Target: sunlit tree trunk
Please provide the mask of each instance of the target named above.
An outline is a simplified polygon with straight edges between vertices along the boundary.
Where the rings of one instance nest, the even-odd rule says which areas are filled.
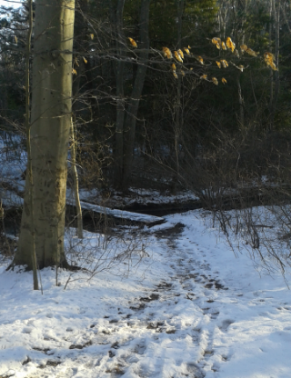
[[[32,268],[31,251],[33,247],[33,233],[35,233],[35,246],[38,268],[50,266],[67,266],[64,250],[64,237],[67,170],[67,156],[71,122],[72,66],[72,54],[74,23],[74,0],[52,0],[48,2],[36,0],[32,78],[31,134],[31,154],[32,172],[34,181],[32,189],[28,177],[26,181],[26,187],[19,242],[14,264],[25,264],[28,268]],[[31,189],[34,210],[34,229],[31,220],[32,211],[28,197]]]

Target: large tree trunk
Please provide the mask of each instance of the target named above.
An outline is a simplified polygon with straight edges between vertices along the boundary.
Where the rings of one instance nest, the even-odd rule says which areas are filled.
[[[34,181],[32,191],[32,196],[34,208],[34,230],[31,223],[31,210],[29,200],[29,180],[27,179],[19,242],[14,264],[25,264],[30,270],[32,266],[31,251],[33,247],[33,233],[35,233],[35,249],[39,268],[50,266],[67,266],[64,251],[64,237],[67,171],[67,154],[71,123],[72,64],[72,54],[74,23],[74,0],[52,0],[45,3],[41,0],[36,0],[36,5],[32,81],[31,136],[31,154],[32,170]]]
[[[150,0],[142,0],[141,2],[139,23],[140,39],[140,46],[141,51],[139,54],[139,64],[137,69],[133,87],[127,110],[125,121],[124,140],[123,176],[122,179],[122,188],[127,189],[132,171],[132,167],[134,146],[136,129],[137,114],[138,112],[139,104],[143,88],[146,74],[148,60],[149,48],[149,12]]]

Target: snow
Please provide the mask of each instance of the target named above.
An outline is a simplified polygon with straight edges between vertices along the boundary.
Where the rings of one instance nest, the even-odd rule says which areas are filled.
[[[161,191],[150,189],[143,189],[130,187],[127,194],[121,193],[114,191],[110,193],[109,197],[102,198],[101,192],[96,189],[88,190],[84,189],[80,189],[79,196],[81,200],[92,203],[100,205],[105,205],[111,208],[116,207],[122,208],[124,206],[137,205],[151,205],[172,204],[175,202],[176,204],[181,203],[189,202],[198,200],[198,197],[193,194],[190,190],[185,190],[174,195],[168,191],[161,192]],[[72,192],[69,188],[68,191],[67,198],[72,198]]]
[[[211,214],[200,210],[167,216],[164,224],[149,228],[144,227],[140,236],[132,230],[118,232],[114,238],[87,232],[83,241],[74,237],[72,228],[66,232],[66,246],[70,261],[84,267],[87,271],[70,272],[58,270],[57,286],[55,270],[47,269],[40,271],[43,291],[32,291],[32,276],[30,272],[5,271],[10,260],[2,260],[0,270],[1,303],[0,318],[0,377],[77,378],[115,377],[134,378],[143,377],[176,378],[180,377],[213,378],[290,378],[291,306],[290,292],[280,272],[274,271],[271,276],[264,270],[258,271],[241,244],[240,250],[233,251],[226,241],[211,223]],[[287,281],[291,275],[287,269],[286,275]]]

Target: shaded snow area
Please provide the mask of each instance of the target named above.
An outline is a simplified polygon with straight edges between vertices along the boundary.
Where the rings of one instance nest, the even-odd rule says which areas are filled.
[[[167,216],[164,224],[150,228],[144,227],[142,237],[124,233],[121,239],[107,238],[86,232],[83,242],[67,234],[67,246],[69,258],[94,272],[82,271],[75,273],[60,271],[58,277],[59,286],[56,286],[55,271],[50,269],[41,271],[43,293],[32,290],[32,273],[4,271],[9,261],[2,261],[0,278],[1,298],[0,323],[0,377],[42,378],[88,378],[106,377],[143,378],[149,377],[170,378],[186,377],[195,378],[291,378],[290,354],[291,334],[291,295],[280,273],[275,273],[271,276],[261,271],[260,276],[245,252],[237,257],[216,229],[211,228],[210,216],[201,211],[192,211],[187,213]]]

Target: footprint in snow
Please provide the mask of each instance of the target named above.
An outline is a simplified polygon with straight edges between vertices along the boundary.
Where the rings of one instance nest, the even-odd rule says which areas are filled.
[[[207,308],[202,308],[203,312],[203,315],[210,315],[211,317],[211,319],[216,319],[218,316],[220,312],[217,309],[209,307],[205,307]]]
[[[195,378],[203,378],[205,377],[205,373],[202,370],[197,364],[193,363],[188,363],[187,366],[187,372],[194,375]]]
[[[208,358],[214,355],[214,350],[206,349],[208,350],[204,350],[203,355],[204,358]]]
[[[220,367],[218,363],[214,363],[211,368],[212,371],[214,372],[218,372],[220,369]]]
[[[230,325],[234,323],[234,320],[228,319],[226,319],[226,321],[225,319],[219,327],[220,330],[224,332],[228,332],[227,331]]]
[[[143,355],[146,349],[147,349],[146,344],[144,341],[141,341],[137,344],[136,344],[133,350],[134,353],[141,355]]]
[[[197,328],[198,329],[194,329],[192,332],[192,337],[193,343],[198,343],[200,342],[201,334],[201,329]]]
[[[231,357],[230,355],[221,355],[221,358],[223,362],[229,361]]]

